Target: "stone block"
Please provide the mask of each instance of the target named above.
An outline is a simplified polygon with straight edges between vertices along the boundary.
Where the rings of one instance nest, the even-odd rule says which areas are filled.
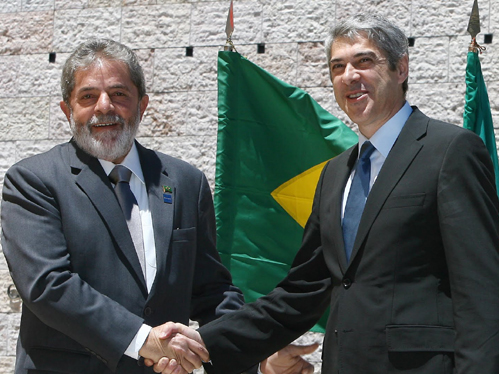
[[[54,8],[54,0],[23,0],[22,3],[22,11],[25,12],[42,11],[46,11],[53,10]]]
[[[218,123],[217,90],[216,89],[209,91],[190,91],[184,94],[187,105],[185,107],[185,122],[183,126],[185,136],[205,136],[216,137],[217,133]]]
[[[434,118],[457,125],[462,126],[463,119],[464,101],[465,85],[454,83],[427,83],[423,84],[409,84],[408,100],[411,105],[415,105],[427,115]]]
[[[2,123],[2,130],[0,133],[0,141],[28,139],[32,140],[39,139],[44,139],[48,137],[49,103],[49,97],[34,97],[32,98],[0,98],[0,107],[4,108],[0,113],[0,123]]]
[[[60,102],[63,98],[59,96],[52,96],[50,98],[49,119],[50,117],[49,133],[48,138],[52,140],[56,140],[62,142],[67,141],[71,138],[72,134],[68,121],[65,115],[62,111],[60,107]]]
[[[10,313],[9,316],[10,324],[8,332],[8,336],[7,351],[8,356],[15,357],[16,351],[16,347],[19,333],[19,329],[21,317],[21,313]]]
[[[15,361],[15,357],[11,356],[8,356],[0,355],[0,374],[12,374],[14,371]]]
[[[212,189],[214,185],[216,150],[216,136],[168,136],[166,137],[157,137],[139,138],[139,141],[145,146],[183,160],[195,166],[205,173]]]
[[[164,92],[166,93],[152,94],[149,95],[149,104],[139,128],[138,137],[152,137],[175,136],[183,135],[183,125],[186,121],[185,112],[185,107],[188,102],[189,96],[189,92]]]
[[[28,141],[20,141],[16,142],[16,161],[45,152],[49,150],[59,144],[63,142],[57,139],[55,140],[50,140]]]
[[[450,1],[442,0],[435,0],[430,3],[416,2],[412,2],[412,20],[411,25],[412,36],[439,36],[462,35],[466,34],[466,30],[469,22],[469,18],[471,13],[473,2]],[[480,14],[481,22],[485,22],[488,17],[483,13]],[[480,5],[483,6],[486,1]]]
[[[192,2],[192,7],[190,45],[211,45],[224,46],[226,39],[226,35],[225,30],[230,1],[218,1],[216,2]],[[264,40],[262,33],[262,5],[257,1],[248,1],[240,2],[236,1],[234,4],[234,31],[231,39],[237,44],[258,43]]]
[[[119,7],[123,4],[123,0],[87,0],[88,2],[88,7],[93,8],[102,8],[107,7],[105,8],[114,7]]]
[[[298,47],[297,43],[279,43],[275,44],[265,44],[265,53],[257,53],[257,49],[255,45],[243,45],[240,47],[236,47],[241,54],[249,59],[249,60],[277,78],[291,85],[297,85],[298,55]]]
[[[15,142],[9,141],[2,141],[0,144],[0,183],[2,188],[5,174],[10,167],[15,163],[16,159],[16,149]]]
[[[124,7],[121,11],[122,16],[121,41],[126,45],[133,49],[146,48],[163,48],[185,46],[189,46],[190,19],[191,4],[166,4],[159,6],[144,6]]]
[[[0,13],[8,13],[21,12],[22,0],[3,0],[0,4]]]
[[[470,43],[470,35],[464,36],[451,37],[449,41],[449,82],[461,84],[465,84],[465,78],[467,61],[468,47]],[[420,40],[418,39],[416,43]]]
[[[154,69],[155,49],[137,49],[139,50],[134,50],[135,54],[136,54],[143,71],[145,79],[146,85],[146,92],[150,94],[153,90],[154,74]]]
[[[27,97],[40,96],[46,96],[51,94],[60,92],[60,77],[63,63],[65,62],[64,54],[57,55],[55,64],[49,62],[49,53],[41,54],[22,55],[20,57],[17,81],[17,96]]]
[[[324,40],[333,20],[334,20],[336,7],[329,1],[297,1],[265,0],[263,8],[263,40],[266,42],[283,42],[320,41]]]
[[[0,55],[0,75],[0,97],[13,97],[17,96],[18,89],[17,80],[20,62],[20,56],[16,55]]]
[[[9,298],[8,293],[9,287],[14,292],[16,291],[13,283],[12,279],[8,270],[0,270],[0,313],[3,313],[9,315],[12,313],[20,313],[20,299],[13,299]],[[7,322],[10,323],[10,321]]]
[[[70,53],[79,45],[83,42],[91,38],[107,38],[120,41],[121,27],[121,8],[88,8],[86,9],[63,9],[56,12],[55,15],[53,35],[54,43],[54,49],[59,52],[65,52]]]
[[[219,49],[215,47],[195,47],[193,53],[193,57],[186,57],[185,48],[158,49],[155,51],[154,62],[154,80],[153,91],[157,92],[193,90],[211,90],[216,89],[217,81],[217,54]]]
[[[331,86],[329,71],[324,45],[322,42],[311,42],[307,43],[298,43],[298,60],[297,85],[301,87],[315,87],[319,86],[324,87]]]
[[[410,59],[409,84],[416,83],[420,84],[427,83],[448,83],[449,79],[449,37],[428,38],[422,37],[416,40],[415,46],[410,49]]]
[[[411,23],[411,1],[378,0],[370,0],[361,2],[353,1],[336,1],[336,22],[338,22],[356,14],[375,14],[386,18],[397,25],[407,36],[412,36]],[[334,17],[330,19],[331,24]]]
[[[80,9],[87,8],[88,6],[88,1],[90,0],[55,0],[55,9],[57,10],[70,9]]]
[[[53,39],[54,23],[53,12],[29,12],[7,13],[0,13],[0,55],[12,55],[42,53],[47,53],[51,51],[53,47],[52,43]]]

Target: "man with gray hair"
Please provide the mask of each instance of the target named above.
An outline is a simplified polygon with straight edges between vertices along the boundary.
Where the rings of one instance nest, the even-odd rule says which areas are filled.
[[[2,205],[2,246],[13,280],[24,302],[17,350],[16,373],[152,373],[153,369],[139,364],[139,355],[154,362],[165,356],[171,358],[172,371],[179,374],[190,372],[209,359],[201,344],[179,335],[159,340],[160,325],[168,321],[188,323],[190,318],[203,324],[242,306],[244,300],[240,290],[233,285],[230,274],[220,261],[215,245],[215,217],[210,188],[203,173],[183,161],[145,148],[135,141],[137,130],[148,104],[143,73],[134,53],[124,45],[110,40],[92,40],[81,45],[64,64],[61,84],[63,99],[60,105],[71,126],[73,138],[45,153],[23,160],[10,168],[5,177]],[[308,373],[311,365],[299,358],[300,348],[291,354],[282,354],[269,360],[283,369],[296,365]]]
[[[326,45],[330,74],[337,103],[359,128],[359,143],[330,161],[324,168],[317,186],[311,215],[305,228],[302,245],[286,278],[268,295],[199,329],[200,336],[184,328],[176,328],[204,343],[210,354],[213,372],[221,374],[237,373],[293,340],[312,326],[330,305],[330,311],[322,354],[324,374],[376,374],[399,373],[424,374],[498,374],[499,369],[499,204],[491,159],[481,139],[468,130],[429,118],[405,100],[409,70],[407,39],[398,28],[382,18],[359,15],[338,24],[332,31]]]

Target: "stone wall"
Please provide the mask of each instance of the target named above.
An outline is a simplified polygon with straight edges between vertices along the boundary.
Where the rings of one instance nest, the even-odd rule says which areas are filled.
[[[216,70],[217,51],[221,50],[225,40],[225,24],[230,1],[162,0],[0,0],[0,188],[7,168],[20,159],[46,150],[70,137],[69,128],[60,109],[59,79],[61,67],[69,53],[87,37],[106,37],[120,41],[136,50],[144,66],[151,101],[139,133],[139,140],[145,145],[191,162],[205,172],[213,186],[214,178],[217,117]],[[470,38],[466,31],[473,1],[451,0],[420,1],[412,0],[366,0],[361,2],[349,0],[235,0],[234,5],[235,30],[233,40],[239,52],[286,82],[306,89],[324,107],[351,125],[335,104],[326,67],[322,41],[329,26],[349,15],[359,12],[375,12],[387,16],[399,25],[416,42],[410,49],[410,85],[408,99],[429,115],[461,126],[465,91],[464,79],[467,50]],[[493,41],[481,57],[483,73],[487,82],[494,122],[499,125],[499,73],[498,56],[499,0],[479,0],[482,29],[477,42],[483,43],[485,34],[493,34]],[[0,374],[13,372],[15,345],[20,317],[20,303],[6,295],[11,282],[4,256],[0,254]],[[257,54],[258,43],[265,43],[265,54]],[[186,56],[186,47],[193,47],[193,57]],[[55,62],[49,62],[50,53],[55,53]],[[319,335],[305,338],[320,339]]]

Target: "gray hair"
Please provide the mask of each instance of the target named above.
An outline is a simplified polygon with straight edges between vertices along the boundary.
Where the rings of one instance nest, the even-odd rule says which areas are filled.
[[[341,38],[345,38],[353,40],[359,37],[366,37],[378,48],[383,52],[389,64],[390,70],[395,70],[401,58],[409,55],[408,50],[408,40],[404,33],[397,27],[385,19],[378,16],[370,15],[356,15],[338,24],[330,31],[325,44],[328,66],[329,66],[331,58],[331,47],[335,40]],[[404,94],[408,91],[408,80],[406,79],[403,83],[402,87]]]
[[[101,59],[120,61],[127,65],[129,70],[131,80],[138,90],[139,100],[146,95],[145,80],[143,71],[134,52],[129,48],[122,44],[109,39],[91,39],[78,47],[70,56],[66,61],[63,67],[61,82],[61,89],[64,102],[69,106],[70,97],[75,85],[75,74],[78,70],[88,68]]]

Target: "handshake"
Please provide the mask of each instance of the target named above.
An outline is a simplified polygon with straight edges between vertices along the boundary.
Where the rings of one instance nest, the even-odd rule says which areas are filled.
[[[168,322],[152,329],[139,353],[144,359],[145,366],[153,366],[153,370],[157,373],[168,374],[185,374],[190,373],[195,369],[200,368],[202,364],[210,361],[209,353],[199,333],[195,330],[180,323]],[[310,345],[303,346],[289,345],[262,362],[259,367],[263,374],[313,374],[315,368],[310,363],[303,359],[300,355],[312,353],[319,345],[315,343]]]

